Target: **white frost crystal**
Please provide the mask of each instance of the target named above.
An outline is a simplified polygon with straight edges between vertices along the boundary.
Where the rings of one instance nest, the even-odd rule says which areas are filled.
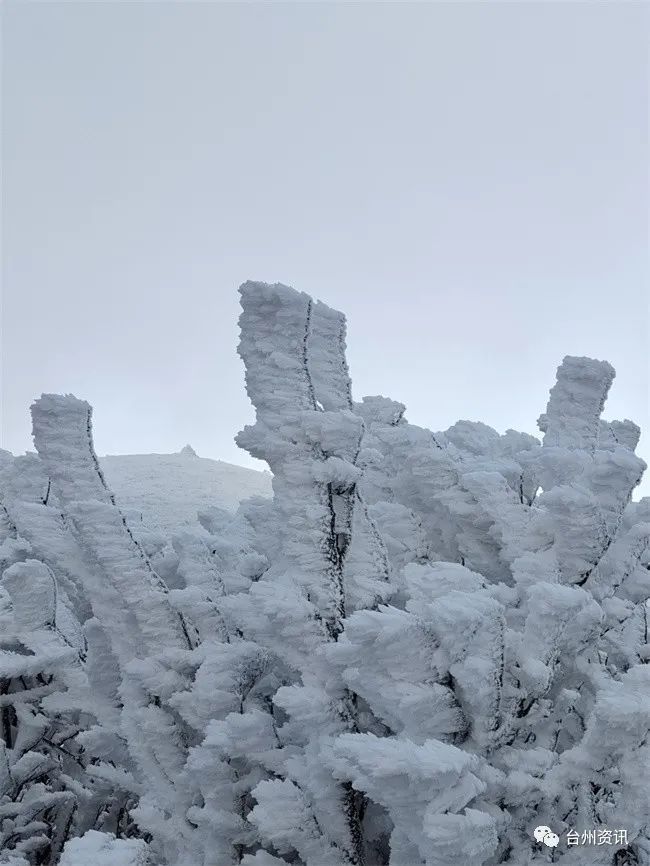
[[[240,352],[256,417],[236,441],[273,471],[273,499],[254,495],[233,514],[203,501],[196,525],[146,527],[136,507],[122,508],[108,487],[92,447],[90,405],[72,396],[44,395],[32,407],[37,455],[0,455],[0,865],[33,866],[492,866],[564,861],[579,866],[650,863],[650,746],[650,500],[630,501],[646,465],[634,453],[640,431],[632,421],[606,421],[600,416],[615,373],[607,362],[569,356],[563,360],[539,425],[544,441],[509,429],[503,436],[483,423],[463,421],[437,433],[407,422],[404,404],[378,395],[354,401],[345,353],[345,317],[283,284],[243,284]],[[568,846],[568,831],[614,830],[607,846]],[[203,462],[187,445],[174,460],[196,474]]]

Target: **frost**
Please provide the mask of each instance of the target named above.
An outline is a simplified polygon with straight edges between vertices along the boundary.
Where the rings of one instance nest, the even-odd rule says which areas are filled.
[[[65,847],[60,862],[61,866],[121,866],[147,866],[150,862],[146,844],[141,840],[136,839],[126,840],[116,839],[105,833],[90,830],[81,837],[69,841]]]
[[[650,862],[648,775],[650,768],[650,500],[630,501],[646,465],[634,453],[640,431],[632,421],[604,421],[601,412],[615,373],[606,361],[564,358],[539,425],[544,440],[511,430],[502,435],[481,422],[462,420],[443,432],[410,424],[403,404],[380,395],[353,400],[343,314],[284,285],[247,282],[241,287],[240,350],[256,420],[237,435],[237,442],[272,471],[272,498],[255,495],[234,508],[234,501],[267,490],[254,479],[224,501],[212,483],[213,466],[188,446],[166,459],[169,492],[145,459],[95,457],[89,404],[70,395],[44,395],[32,406],[37,453],[18,458],[0,451],[0,863],[25,866],[472,866],[564,861],[585,866]],[[625,828],[628,842],[580,850],[564,843],[568,830]],[[186,484],[200,492],[192,506],[183,497]],[[139,468],[129,489],[128,467]]]

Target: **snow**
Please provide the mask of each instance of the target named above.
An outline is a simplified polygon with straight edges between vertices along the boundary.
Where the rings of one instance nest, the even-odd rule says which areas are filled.
[[[144,523],[169,535],[184,527],[193,527],[197,524],[197,511],[214,506],[234,512],[241,500],[257,495],[271,496],[271,474],[195,455],[190,446],[186,446],[177,454],[113,455],[101,457],[100,464],[108,485],[112,490],[121,506],[140,515]]]
[[[149,862],[147,850],[145,843],[139,839],[122,840],[116,839],[108,834],[90,830],[81,837],[69,841],[66,845],[59,866],[146,866]]]
[[[575,864],[650,863],[650,813],[647,792],[650,716],[650,499],[630,502],[645,465],[634,453],[639,431],[633,421],[603,421],[601,411],[615,372],[606,362],[569,356],[561,363],[540,423],[544,441],[510,430],[501,435],[483,423],[460,421],[442,432],[409,424],[402,404],[379,396],[352,401],[343,315],[286,286],[248,282],[242,287],[241,354],[256,420],[236,440],[273,471],[267,475],[199,457],[188,444],[177,454],[96,458],[89,405],[71,395],[44,395],[31,406],[37,455],[0,454],[0,709],[0,861],[29,866],[154,866],[492,866],[564,861]],[[566,832],[621,827],[630,837],[607,851],[566,850]]]

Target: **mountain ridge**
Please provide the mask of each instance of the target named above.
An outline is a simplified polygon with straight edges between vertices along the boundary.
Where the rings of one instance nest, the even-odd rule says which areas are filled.
[[[271,473],[196,455],[189,444],[179,452],[168,454],[103,455],[98,458],[105,480],[121,507],[139,513],[143,522],[149,526],[169,534],[184,528],[197,525],[197,512],[212,505],[233,512],[242,500],[254,495],[271,496]]]

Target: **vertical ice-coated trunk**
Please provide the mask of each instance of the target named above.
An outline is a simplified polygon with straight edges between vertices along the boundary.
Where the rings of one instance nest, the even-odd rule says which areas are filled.
[[[267,461],[274,474],[274,501],[284,520],[284,551],[317,609],[329,638],[337,638],[346,612],[346,582],[353,586],[356,574],[344,575],[346,556],[353,540],[352,523],[364,523],[365,532],[359,534],[373,550],[368,556],[377,573],[365,576],[367,584],[363,603],[374,603],[388,577],[388,565],[382,542],[365,509],[356,484],[362,472],[355,466],[363,432],[363,420],[352,411],[349,377],[345,360],[344,319],[342,315],[285,286],[246,282],[242,287],[241,338],[239,352],[246,365],[246,387],[256,410],[256,424],[239,433],[237,442],[254,456]]]
[[[558,369],[556,383],[551,390],[546,412],[539,417],[538,425],[544,433],[543,447],[537,461],[537,472],[544,491],[540,501],[552,521],[554,538],[553,547],[562,581],[582,585],[591,577],[617,535],[622,515],[643,472],[646,464],[634,454],[639,429],[630,421],[605,423],[600,417],[615,374],[609,363],[591,359],[566,356]]]
[[[593,453],[597,444],[600,419],[607,395],[616,373],[609,363],[587,358],[566,356],[557,372],[557,380],[550,392],[549,400],[546,412],[539,417],[538,426],[544,434],[544,446],[586,450]]]
[[[308,336],[306,363],[310,374],[315,398],[324,410],[336,411],[345,410],[352,410],[351,382],[345,354],[346,348],[346,322],[344,314],[327,306],[322,301],[312,302],[310,321],[310,332]]]
[[[95,616],[103,625],[120,668],[121,729],[138,769],[143,792],[137,812],[139,823],[153,834],[155,844],[170,862],[180,857],[193,866],[203,863],[191,827],[184,816],[192,801],[183,774],[187,753],[186,735],[175,719],[140,677],[137,660],[155,660],[169,650],[187,650],[191,646],[185,621],[171,606],[166,586],[153,570],[144,551],[133,536],[103,479],[92,444],[91,411],[89,404],[71,396],[43,395],[32,407],[35,444],[49,476],[53,489],[84,563],[84,588]]]
[[[246,364],[246,383],[249,396],[256,410],[256,424],[239,433],[238,443],[256,457],[267,461],[273,473],[274,502],[281,513],[285,554],[305,576],[315,576],[305,588],[328,629],[333,629],[342,612],[342,596],[332,566],[331,515],[325,486],[314,484],[311,467],[318,458],[317,444],[306,441],[301,422],[303,413],[317,412],[315,393],[306,362],[313,302],[307,295],[296,293],[281,286],[247,283],[241,289],[243,311],[240,318],[241,334],[239,353]]]
[[[346,357],[346,324],[344,315],[319,301],[313,305],[311,320],[311,333],[307,345],[307,366],[310,373],[316,399],[325,411],[339,411],[346,418],[357,417],[358,435],[351,436],[352,449],[342,455],[357,468],[365,434],[365,423],[358,413],[352,399],[351,383]],[[389,562],[384,542],[371,517],[359,484],[355,481],[353,487],[340,501],[345,515],[344,521],[339,521],[339,529],[344,522],[348,535],[339,540],[339,547],[346,545],[346,565],[354,559],[354,567],[348,569],[345,579],[346,587],[359,597],[353,598],[352,610],[364,606],[373,607],[384,591],[382,584],[389,579]],[[364,569],[360,564],[364,559],[368,567]]]
[[[363,420],[354,413],[345,354],[345,321],[341,314],[285,286],[249,282],[241,287],[242,302],[240,354],[245,363],[248,394],[256,410],[256,423],[239,434],[238,443],[256,457],[266,460],[273,472],[274,503],[281,516],[283,563],[280,575],[267,574],[266,579],[280,579],[301,587],[322,626],[321,645],[338,640],[348,613],[357,607],[376,605],[387,589],[388,561],[383,545],[356,486],[362,472],[356,465],[363,433]],[[359,864],[363,860],[360,824],[361,801],[349,784],[326,786],[323,791],[307,790],[319,755],[312,749],[304,749],[302,761],[294,763],[292,784],[299,787],[301,803],[311,803],[313,826],[324,836],[322,845],[304,850],[299,842],[291,842],[310,865],[327,850],[332,862]],[[310,689],[322,697],[323,716],[315,724],[325,738],[335,731],[356,730],[355,697],[344,688],[335,689],[337,698],[328,698],[321,662],[305,655],[301,672],[305,692],[296,692],[295,718],[305,710],[305,697]],[[258,793],[260,827],[265,828],[264,817],[271,807],[276,785],[270,784],[267,799],[263,785]]]
[[[335,639],[340,634],[345,613],[343,563],[349,538],[356,471],[353,463],[361,433],[361,422],[350,412],[349,383],[344,359],[338,358],[342,340],[340,320],[330,310],[337,333],[337,349],[327,341],[326,318],[308,295],[278,284],[246,283],[241,288],[242,301],[240,353],[246,366],[246,387],[256,411],[256,424],[239,433],[238,444],[268,463],[273,473],[274,504],[279,511],[283,554],[298,583],[302,585],[322,624],[324,639]],[[310,344],[317,333],[317,352],[323,367],[310,365]],[[328,381],[327,367],[336,372],[335,382]]]
[[[62,508],[72,523],[74,532],[81,545],[98,565],[137,623],[134,654],[152,653],[171,647],[188,648],[190,644],[184,620],[173,609],[169,601],[167,588],[152,568],[144,551],[134,537],[105,482],[93,447],[90,404],[74,397],[48,394],[41,397],[32,406],[34,442],[47,471]]]

